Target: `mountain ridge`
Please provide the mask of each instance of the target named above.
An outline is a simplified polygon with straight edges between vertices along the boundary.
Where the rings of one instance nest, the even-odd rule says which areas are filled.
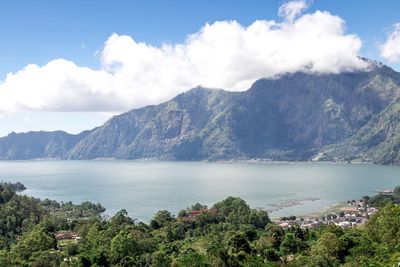
[[[365,71],[346,72],[338,74],[313,74],[301,72],[286,74],[270,79],[259,79],[246,91],[236,92],[198,87],[178,95],[167,102],[131,110],[113,117],[101,126],[77,135],[41,133],[44,136],[40,148],[18,141],[28,147],[17,147],[14,139],[7,136],[0,139],[0,159],[38,158],[81,159],[113,158],[118,159],[141,159],[146,158],[176,160],[223,160],[256,159],[286,161],[306,161],[318,158],[320,160],[347,161],[363,161],[384,164],[400,164],[400,158],[397,152],[400,142],[395,129],[399,129],[398,110],[400,94],[400,73],[382,64],[374,64],[371,68]],[[369,135],[374,132],[379,132],[384,138],[373,138]],[[28,140],[29,132],[19,138]],[[379,157],[371,156],[379,152],[383,154]]]

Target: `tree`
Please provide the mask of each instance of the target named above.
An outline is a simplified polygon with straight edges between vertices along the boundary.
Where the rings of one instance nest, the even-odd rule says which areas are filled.
[[[207,267],[206,259],[205,257],[194,250],[193,249],[189,249],[183,253],[178,257],[177,262],[176,261],[177,266],[186,267]]]
[[[274,224],[268,224],[266,228],[267,235],[266,238],[271,245],[274,249],[278,250],[285,234],[283,228],[278,225]]]
[[[284,237],[281,244],[280,245],[280,249],[284,255],[295,254],[300,251],[302,241],[300,240],[302,239],[297,238],[294,233],[288,232]]]
[[[186,210],[180,210],[178,214],[178,218],[182,218],[187,216],[188,214]]]
[[[185,238],[185,226],[183,223],[179,222],[175,222],[170,224],[167,226],[167,237],[169,241],[171,241],[180,240]]]
[[[394,194],[396,195],[400,195],[400,186],[396,186],[394,189]]]
[[[30,258],[30,266],[35,267],[59,267],[63,259],[63,256],[61,252],[53,250],[46,250],[48,251],[34,252]]]
[[[229,253],[232,255],[241,253],[245,253],[247,254],[251,252],[251,248],[249,243],[247,239],[245,234],[241,232],[237,232],[230,236],[228,240]]]
[[[122,230],[112,239],[111,244],[110,254],[111,260],[113,263],[117,263],[123,259],[124,257],[137,255],[139,251],[139,247],[137,242],[129,232]]]
[[[173,221],[174,219],[169,211],[165,210],[160,210],[162,211],[158,211],[154,217],[151,222],[151,225],[153,229],[157,229],[166,225]]]
[[[237,232],[231,231],[233,232],[228,232],[225,237],[225,246],[227,251],[227,255],[226,262],[227,266],[242,266],[242,262],[251,254],[252,250],[252,249],[248,240],[246,236],[243,232]]]
[[[229,261],[228,248],[223,240],[221,235],[217,234],[212,234],[207,237],[208,242],[206,246],[206,250],[207,256],[208,256],[212,266],[227,266]]]
[[[6,250],[0,250],[0,266],[15,266],[22,265],[20,260],[15,257],[15,255],[13,255]]]
[[[400,245],[400,205],[388,204],[375,214],[367,223],[365,227],[366,234],[371,240],[380,244],[390,251],[393,251],[396,247]]]
[[[264,258],[268,261],[278,261],[280,258],[279,252],[272,248],[268,248],[264,250],[263,253]]]
[[[157,251],[153,253],[151,257],[152,257],[152,266],[157,267],[170,267],[171,265],[171,258],[163,251]]]
[[[259,210],[253,209],[250,214],[249,217],[249,221],[248,223],[253,225],[257,228],[262,229],[264,229],[269,222],[270,224],[270,219],[268,214],[267,212],[263,210]]]
[[[331,263],[338,262],[338,254],[341,248],[341,246],[340,242],[338,238],[334,233],[328,232],[324,232],[319,238],[316,244],[312,247],[311,252],[312,257],[314,258],[315,262],[329,262]]]
[[[7,185],[2,185],[0,188],[0,203],[2,203],[10,201],[13,196],[15,195],[15,191],[13,190],[11,186]]]
[[[191,206],[192,211],[193,210],[198,210],[207,209],[207,206],[205,205],[199,204],[201,203],[197,203]]]
[[[15,245],[12,249],[12,253],[14,253],[20,258],[26,260],[35,252],[40,252],[56,248],[57,243],[53,234],[49,232],[40,225],[39,225]]]
[[[111,219],[111,223],[117,225],[126,225],[126,224],[130,225],[134,223],[133,219],[128,216],[128,212],[124,209],[122,209],[116,213]]]
[[[228,222],[232,223],[237,225],[241,223],[248,223],[249,218],[251,210],[244,200],[238,197],[229,197],[224,200],[215,204],[214,203],[213,209],[214,209],[218,212],[223,214]]]

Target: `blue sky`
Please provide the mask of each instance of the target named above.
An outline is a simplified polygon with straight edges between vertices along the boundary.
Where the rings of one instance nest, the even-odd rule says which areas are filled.
[[[278,13],[279,7],[288,1],[215,1],[210,0],[196,1],[132,1],[122,0],[110,1],[92,0],[78,1],[74,0],[48,1],[40,0],[34,1],[8,0],[0,2],[0,34],[2,38],[0,45],[0,81],[5,81],[7,72],[16,73],[29,64],[35,64],[40,67],[55,59],[61,58],[74,63],[80,67],[88,67],[94,70],[103,69],[101,52],[110,36],[115,32],[119,37],[127,35],[137,42],[143,42],[150,46],[159,47],[166,43],[172,45],[184,43],[188,34],[197,33],[207,23],[212,24],[217,21],[227,21],[234,20],[244,27],[251,25],[255,20],[278,21],[284,20]],[[395,0],[378,1],[374,0],[353,1],[343,0],[314,0],[303,13],[312,14],[318,10],[327,11],[345,21],[345,34],[357,34],[363,45],[358,51],[360,55],[381,61],[400,71],[400,65],[395,61],[391,62],[380,56],[379,47],[391,33],[394,24],[400,22],[400,2]],[[98,110],[98,104],[86,110],[80,107],[75,110],[70,104],[65,108],[53,108],[47,109],[32,107],[0,113],[0,137],[13,130],[17,131],[62,129],[73,132],[91,128],[103,122],[110,116],[128,108],[129,104],[120,108],[111,107],[106,110]],[[145,101],[132,102],[132,108],[170,97],[180,90],[158,97],[150,98]],[[225,83],[214,83],[219,87]],[[134,97],[143,97],[135,94]]]
[[[277,11],[283,1],[266,0],[242,1],[213,0],[193,1],[161,1],[143,0],[139,1],[119,0],[114,1],[94,0],[87,0],[83,1],[73,0],[50,1],[46,0],[27,1],[15,0],[10,1],[4,0],[0,4],[0,36],[3,36],[0,46],[0,56],[2,63],[0,67],[0,77],[4,77],[7,72],[20,70],[25,64],[34,63],[42,65],[54,58],[64,58],[72,60],[80,65],[98,67],[99,62],[94,54],[112,33],[127,34],[139,41],[144,41],[151,44],[158,45],[164,42],[178,42],[183,41],[187,34],[196,32],[207,22],[211,23],[220,20],[238,20],[242,25],[247,25],[258,19],[279,19]],[[381,60],[376,50],[376,43],[385,39],[389,27],[400,20],[400,1],[394,0],[377,1],[373,0],[357,0],[353,1],[343,0],[315,0],[309,10],[326,10],[341,17],[345,20],[349,32],[358,34],[363,40],[362,54]]]

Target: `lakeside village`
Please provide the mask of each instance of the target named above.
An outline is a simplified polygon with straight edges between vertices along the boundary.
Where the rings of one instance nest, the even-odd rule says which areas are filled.
[[[388,202],[395,203],[399,203],[400,192],[400,188],[399,186],[393,189],[379,190],[375,190],[376,195],[371,197],[365,196],[358,200],[348,200],[347,202],[334,205],[315,214],[310,214],[303,216],[297,216],[282,217],[272,221],[283,228],[289,228],[294,226],[298,226],[303,229],[310,228],[314,228],[323,225],[333,224],[342,228],[358,227],[364,225],[372,216],[378,212],[378,207],[384,206],[382,205]],[[301,200],[293,201],[282,202],[278,209],[289,206],[302,205]],[[308,198],[303,200],[313,201],[319,200],[319,198]]]
[[[303,216],[294,216],[282,217],[278,219],[274,219],[271,221],[284,229],[297,226],[303,229],[310,228],[314,228],[323,225],[333,224],[342,228],[358,227],[364,225],[369,219],[373,215],[378,212],[378,208],[370,206],[369,201],[371,197],[365,196],[361,199],[357,200],[350,200],[345,203],[336,204],[316,214],[311,214]],[[201,216],[208,215],[215,216],[217,215],[216,211],[212,209],[197,203],[190,209],[184,210],[179,213],[177,219],[183,221],[194,221],[201,220]],[[55,234],[55,237],[58,242],[58,247],[61,251],[65,245],[72,241],[78,242],[81,238],[77,231],[60,231]],[[306,199],[292,200],[288,200],[277,204],[271,205],[275,208],[267,210],[270,212],[276,211],[285,207],[289,207],[303,204],[303,201],[315,201],[320,199],[318,198],[304,198]],[[393,190],[388,190],[378,191],[374,191],[379,194],[378,197],[384,197],[384,198],[393,196],[394,192]]]
[[[370,207],[368,203],[368,198],[364,198],[359,200],[353,200],[349,201],[345,204],[338,204],[333,206],[328,209],[317,214],[313,214],[302,216],[294,216],[282,217],[278,219],[272,220],[277,224],[283,228],[288,228],[296,225],[303,229],[308,228],[312,228],[326,224],[334,224],[342,228],[356,227],[365,224],[371,216],[372,216],[379,210],[374,207]]]

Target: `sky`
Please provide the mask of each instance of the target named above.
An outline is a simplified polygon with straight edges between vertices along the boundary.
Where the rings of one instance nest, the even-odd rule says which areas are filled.
[[[35,130],[63,130],[73,133],[99,126],[112,116],[131,109],[165,101],[198,85],[235,91],[247,90],[255,80],[264,77],[272,77],[286,72],[303,71],[315,73],[333,73],[366,69],[367,65],[360,56],[383,62],[400,72],[400,0],[334,0],[296,0],[292,1],[272,0],[254,1],[222,0],[185,1],[71,0],[48,1],[42,0],[3,0],[0,4],[0,136],[4,136],[13,131],[20,132]]]

